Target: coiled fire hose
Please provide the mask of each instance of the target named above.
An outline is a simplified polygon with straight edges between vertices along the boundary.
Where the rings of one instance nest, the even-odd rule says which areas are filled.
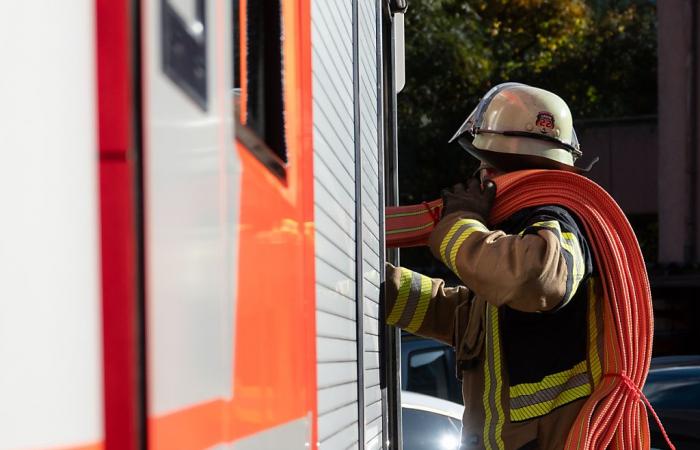
[[[610,448],[625,450],[649,449],[651,444],[646,406],[655,419],[669,447],[675,450],[656,414],[641,390],[648,374],[652,350],[653,316],[650,288],[642,255],[634,233],[624,214],[616,203],[601,187],[584,177],[570,172],[547,170],[530,170],[509,173],[496,178],[497,196],[489,222],[498,224],[519,210],[540,205],[560,205],[572,211],[581,221],[589,238],[596,266],[600,272],[604,295],[604,310],[603,325],[604,333],[603,378],[583,406],[569,433],[565,449],[570,450],[600,450]],[[418,205],[386,208],[386,235],[388,247],[403,247],[425,245],[432,230],[440,217],[442,202],[438,200]]]

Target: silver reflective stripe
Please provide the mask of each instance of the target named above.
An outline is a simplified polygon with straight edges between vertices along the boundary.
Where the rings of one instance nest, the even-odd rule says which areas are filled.
[[[270,428],[242,439],[233,443],[232,450],[278,450],[282,448],[292,450],[305,450],[311,447],[311,420],[309,415],[275,427]]]
[[[409,292],[407,302],[397,326],[404,328],[410,324],[416,310],[421,293],[421,275],[416,272],[411,272],[411,283]]]
[[[566,390],[576,387],[583,386],[589,383],[589,376],[587,372],[584,372],[573,377],[561,385],[543,389],[532,394],[511,398],[510,403],[511,408],[515,409],[535,405],[547,401],[553,400]]]
[[[464,231],[472,227],[473,225],[468,223],[464,223],[457,229],[448,242],[445,248],[445,256],[444,263],[452,270],[456,272],[456,268],[451,266],[450,259],[450,255],[453,248],[455,244]]]

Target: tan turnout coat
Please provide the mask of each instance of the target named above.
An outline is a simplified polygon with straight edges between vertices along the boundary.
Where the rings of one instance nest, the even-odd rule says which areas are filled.
[[[597,286],[592,281],[592,260],[585,238],[573,217],[565,209],[554,207],[525,211],[504,227],[510,232],[489,229],[475,217],[465,213],[455,213],[443,218],[432,233],[429,242],[431,252],[458,276],[464,285],[447,288],[442,280],[430,278],[404,268],[387,265],[385,298],[388,323],[416,334],[438,340],[455,348],[465,407],[462,436],[462,449],[562,449],[572,423],[586,399],[600,379],[601,328]]]

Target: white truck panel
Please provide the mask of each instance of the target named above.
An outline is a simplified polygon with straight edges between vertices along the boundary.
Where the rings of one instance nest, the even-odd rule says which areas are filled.
[[[215,398],[229,398],[232,394],[233,347],[236,280],[237,235],[240,165],[233,147],[231,81],[230,1],[205,1],[206,26],[202,32],[206,40],[206,105],[199,104],[164,71],[162,58],[161,1],[150,1],[145,4],[143,29],[145,69],[144,91],[146,108],[144,112],[145,144],[146,250],[148,393],[149,415],[159,415]],[[178,0],[175,8],[183,13],[188,24],[195,19],[194,0]]]
[[[94,0],[80,0],[65,2],[37,0],[30,2],[3,2],[0,9],[3,25],[0,29],[3,64],[0,74],[0,142],[2,158],[0,165],[0,203],[2,207],[2,232],[0,238],[0,359],[0,449],[60,447],[95,444],[103,442],[101,328],[99,265],[96,87]]]
[[[380,247],[383,243],[383,232],[380,228],[381,221],[380,188],[382,181],[379,166],[381,142],[378,111],[380,99],[377,74],[377,16],[379,9],[376,2],[358,1],[358,23],[352,24],[354,2],[338,0],[323,1],[315,0],[312,4],[312,19],[315,179],[317,291],[317,326],[319,387],[342,385],[342,389],[320,389],[318,395],[319,405],[352,403],[350,398],[326,398],[331,395],[350,395],[349,385],[363,386],[364,391],[353,396],[362,399],[363,405],[354,404],[356,419],[360,408],[364,408],[364,420],[356,425],[363,428],[365,443],[350,439],[347,424],[340,420],[327,420],[328,411],[319,411],[319,435],[323,444],[339,448],[361,447],[370,441],[374,445],[381,440],[381,394],[378,382],[379,284],[382,267]],[[361,375],[365,383],[357,383],[357,367],[352,364],[359,359],[351,354],[359,348],[363,351]],[[356,319],[357,301],[362,301],[362,335],[358,336]],[[339,326],[339,316],[348,318],[347,325],[335,332],[331,324]],[[358,286],[354,283],[361,283],[362,299],[356,299]],[[358,32],[357,41],[353,42],[353,28]],[[357,262],[358,249],[363,257]],[[357,221],[362,221],[358,231]]]

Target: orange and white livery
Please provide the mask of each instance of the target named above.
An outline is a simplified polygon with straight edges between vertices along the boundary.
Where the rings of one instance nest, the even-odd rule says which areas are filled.
[[[380,345],[379,286],[383,276],[385,183],[393,182],[384,169],[385,153],[390,156],[394,122],[393,44],[392,15],[386,2],[357,0],[79,0],[67,2],[37,1],[1,6],[4,69],[0,70],[0,137],[3,159],[0,172],[3,225],[0,240],[0,450],[271,449],[376,449],[398,440],[398,403],[392,334]]]

